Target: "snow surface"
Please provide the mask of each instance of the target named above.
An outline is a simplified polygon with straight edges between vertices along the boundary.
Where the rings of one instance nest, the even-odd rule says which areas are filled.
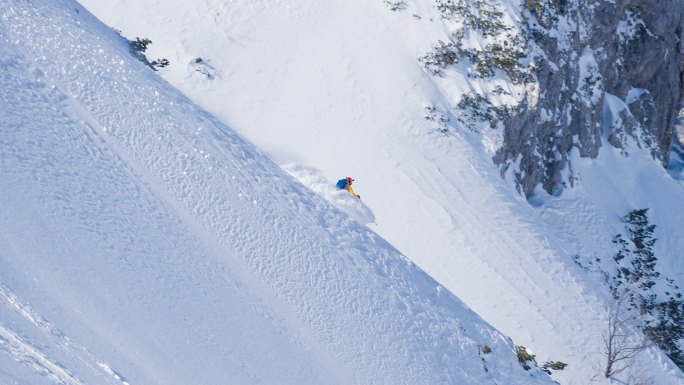
[[[557,198],[541,192],[528,201],[518,195],[510,180],[503,180],[490,159],[501,140],[501,131],[439,133],[425,117],[425,107],[435,106],[449,112],[464,92],[487,89],[480,80],[469,78],[461,66],[438,80],[428,76],[417,61],[440,40],[447,41],[451,28],[437,13],[431,1],[408,0],[406,10],[394,13],[382,1],[348,0],[344,2],[239,0],[192,2],[178,0],[108,1],[83,0],[86,6],[127,37],[148,37],[154,42],[149,53],[150,58],[165,57],[173,63],[160,73],[191,98],[264,150],[271,158],[313,190],[330,199],[328,187],[347,174],[356,178],[355,187],[375,219],[368,225],[504,333],[535,352],[538,361],[561,360],[570,366],[552,376],[563,384],[602,383],[602,335],[606,326],[607,290],[572,262],[573,255],[609,259],[614,252],[610,238],[624,228],[619,219],[633,209],[647,207],[659,240],[655,249],[663,272],[684,288],[684,266],[678,255],[684,247],[684,237],[678,236],[684,221],[677,208],[684,197],[682,187],[645,153],[633,145],[627,158],[606,146],[596,161],[573,157],[574,186],[567,186]],[[683,384],[684,377],[660,352],[650,350],[642,359],[643,371],[631,374],[658,384]],[[197,57],[201,57],[213,75],[209,77],[197,70]],[[568,24],[558,35],[585,28]],[[508,1],[509,12],[519,12],[517,1]],[[520,20],[514,13],[509,20]]]
[[[538,369],[523,371],[513,351],[513,344],[379,236],[293,179],[262,153],[129,55],[127,43],[73,0],[10,1],[0,3],[0,267],[0,384],[134,385],[151,384],[549,384],[553,382]],[[360,219],[372,220],[372,212],[357,204]],[[492,349],[488,355],[480,352],[484,343]],[[254,108],[271,109],[267,101]]]

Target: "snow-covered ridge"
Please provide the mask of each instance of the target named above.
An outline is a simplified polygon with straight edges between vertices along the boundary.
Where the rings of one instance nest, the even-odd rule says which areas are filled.
[[[538,369],[524,371],[517,362],[511,341],[488,325],[380,237],[293,180],[263,154],[132,58],[124,41],[72,0],[11,1],[0,4],[0,212],[0,378],[6,383],[60,384],[258,384],[547,384],[552,382]]]

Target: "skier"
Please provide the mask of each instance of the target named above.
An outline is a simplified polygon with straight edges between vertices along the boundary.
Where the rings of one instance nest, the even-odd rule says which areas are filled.
[[[351,195],[359,199],[361,199],[360,195],[356,194],[353,190],[351,186],[354,180],[350,177],[345,178],[347,179],[341,179],[336,183],[336,187],[341,190],[343,189],[348,191],[350,195]]]

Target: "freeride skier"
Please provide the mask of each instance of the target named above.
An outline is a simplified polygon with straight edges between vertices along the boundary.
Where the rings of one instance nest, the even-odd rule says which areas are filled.
[[[351,195],[359,199],[361,199],[360,195],[356,194],[353,190],[352,188],[352,184],[354,180],[350,177],[348,177],[344,179],[340,179],[336,184],[336,187],[341,190],[343,189],[348,191],[350,195]]]

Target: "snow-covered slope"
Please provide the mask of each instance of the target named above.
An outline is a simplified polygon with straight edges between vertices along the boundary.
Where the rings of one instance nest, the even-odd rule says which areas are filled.
[[[260,152],[130,56],[125,42],[72,0],[19,1],[0,2],[0,296],[0,384],[136,384],[551,384],[550,379],[538,369],[525,372],[517,362],[512,342],[492,328],[385,241],[291,178]]]
[[[173,64],[161,74],[193,99],[262,148],[285,169],[322,195],[330,196],[329,188],[337,179],[351,174],[356,180],[355,189],[373,213],[371,227],[516,342],[534,350],[539,361],[560,360],[569,364],[568,369],[553,374],[562,384],[584,384],[602,379],[602,336],[606,327],[607,292],[571,262],[574,255],[608,258],[614,253],[611,237],[623,229],[620,218],[632,209],[647,207],[660,239],[657,248],[662,270],[682,286],[684,282],[683,265],[677,255],[684,246],[684,238],[677,235],[684,222],[675,207],[684,197],[681,186],[636,147],[628,159],[606,147],[596,161],[574,158],[575,186],[556,198],[539,193],[528,202],[516,192],[512,182],[503,180],[491,159],[502,140],[500,130],[439,132],[439,113],[454,120],[453,105],[465,91],[483,89],[482,81],[468,77],[465,65],[437,80],[427,75],[417,59],[451,32],[430,1],[407,1],[404,10],[393,13],[384,1],[350,0],[343,2],[300,1],[296,2],[250,1],[101,1],[85,0],[84,4],[127,37],[148,37],[154,42],[148,56],[168,58]],[[640,376],[659,384],[681,384],[684,378],[660,353],[652,349],[645,356]],[[508,1],[508,18],[519,18],[517,2]],[[500,79],[502,87],[515,94],[515,87]],[[436,109],[434,115],[426,111],[427,106]]]

